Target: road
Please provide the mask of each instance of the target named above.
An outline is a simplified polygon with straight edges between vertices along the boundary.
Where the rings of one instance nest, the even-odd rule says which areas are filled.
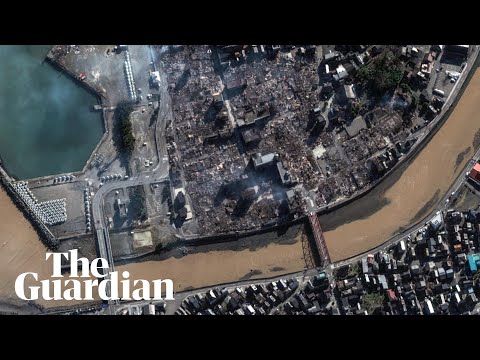
[[[369,253],[373,253],[384,250],[405,238],[416,235],[419,230],[424,227],[426,223],[434,217],[438,211],[444,210],[447,206],[453,193],[457,193],[460,187],[464,185],[468,179],[466,175],[474,164],[476,162],[480,160],[480,147],[465,166],[459,176],[450,187],[431,212],[421,220],[404,231],[394,236],[382,244],[361,254],[355,256],[332,264],[324,269],[330,279],[333,279],[333,270],[339,267],[351,264],[358,261]],[[424,129],[426,130],[420,137],[418,144],[426,137],[429,132],[442,117],[455,100],[469,72],[472,71],[472,67],[478,55],[479,47],[475,46],[468,63],[462,74],[462,76],[456,83],[445,103],[443,108],[434,121],[433,121]],[[233,287],[241,285],[255,284],[264,282],[268,279],[259,279],[254,281],[248,280],[240,282],[235,282],[228,284],[224,284],[198,289],[188,291],[176,294],[176,298],[175,302],[167,303],[167,313],[174,313],[184,299],[189,296],[201,292],[205,292],[215,287]],[[308,269],[310,270],[292,274],[287,274],[267,280],[272,281],[287,277],[293,277],[304,276],[307,274],[314,274],[317,269]],[[307,208],[311,211],[313,206],[307,200]]]
[[[445,103],[441,111],[437,114],[433,120],[420,130],[408,136],[407,140],[417,139],[410,151],[411,154],[416,147],[420,146],[424,141],[431,134],[432,130],[444,116],[456,99],[458,94],[462,87],[476,60],[480,50],[480,46],[474,45],[464,70],[461,72],[461,76],[456,82],[445,102]],[[331,208],[339,205],[346,201],[351,201],[351,197],[347,199],[344,199],[331,203],[319,206],[313,203],[309,207],[309,212],[312,208],[318,213],[322,212]],[[391,174],[411,156],[407,155],[400,159],[389,172],[385,177],[387,177]],[[365,191],[370,190],[378,184],[374,184],[371,188],[368,188],[354,195],[354,199],[358,197]],[[436,68],[439,67],[437,63]]]
[[[315,269],[309,269],[298,272],[290,273],[274,277],[257,279],[253,280],[246,280],[227,283],[218,284],[213,286],[209,286],[180,292],[175,294],[175,301],[166,301],[166,315],[173,315],[180,306],[183,300],[188,297],[200,293],[204,293],[214,288],[229,288],[245,286],[255,284],[255,285],[260,284],[267,282],[277,281],[281,279],[293,278],[294,277],[301,281],[306,277],[314,276],[318,274],[318,270],[314,268]]]
[[[102,185],[94,195],[92,201],[92,216],[97,234],[97,238],[98,250],[101,258],[107,259],[109,266],[109,271],[104,278],[109,280],[111,272],[115,271],[110,239],[109,236],[108,227],[105,222],[105,217],[103,213],[103,204],[105,195],[118,188],[124,186],[132,187],[133,186],[143,185],[166,180],[169,176],[169,165],[166,144],[165,128],[168,121],[173,119],[171,105],[171,100],[168,91],[168,86],[165,73],[158,63],[156,67],[160,73],[160,81],[159,88],[160,92],[159,111],[155,129],[155,138],[158,161],[157,166],[148,172],[143,172],[132,176],[127,180],[109,182]],[[108,285],[107,290],[107,294],[111,293]],[[101,180],[97,179],[98,183]]]
[[[431,213],[426,216],[421,220],[404,231],[394,236],[381,245],[350,258],[332,264],[333,269],[334,268],[349,264],[357,261],[367,254],[377,252],[383,250],[400,241],[400,240],[417,233],[437,212],[448,206],[452,193],[456,194],[458,190],[467,180],[466,174],[477,161],[480,160],[480,147],[466,165],[458,177],[439,201]],[[479,52],[479,46],[475,46],[460,79],[456,83],[445,103],[445,104],[441,112],[434,121],[433,121],[426,127],[429,131],[421,135],[419,142],[421,142],[435,124],[433,123],[439,121],[455,100],[468,74],[476,69],[472,69]]]
[[[150,172],[133,176],[128,180],[128,186],[142,185],[157,181],[161,181],[167,178],[169,169],[166,149],[165,128],[167,116],[172,120],[171,100],[169,96],[165,73],[159,68],[161,77],[161,98],[159,116],[157,120],[156,136],[158,157],[159,161],[156,167]],[[400,240],[417,233],[438,211],[444,209],[451,194],[456,193],[466,180],[466,173],[476,161],[480,160],[480,148],[475,154],[443,197],[437,204],[432,212],[420,221],[401,233],[396,235],[377,247],[348,259],[333,263],[325,270],[331,279],[333,269],[358,261],[368,253],[377,252],[386,249]],[[109,259],[110,271],[114,271],[110,242],[103,212],[103,197],[108,193],[119,186],[118,182],[104,184],[97,192],[92,201],[92,214],[97,231],[99,235],[98,244],[101,257]],[[445,103],[444,107],[434,120],[427,125],[420,136],[417,143],[421,143],[435,125],[445,114],[455,100],[468,74],[471,70],[479,51],[479,47],[475,46],[467,65],[463,72],[461,77],[456,83]],[[177,299],[183,299],[188,296],[212,287],[203,288],[181,293]],[[264,280],[246,281],[227,284],[231,286],[263,282]],[[277,277],[296,276],[305,273],[301,272],[297,274],[284,275]],[[106,236],[101,236],[102,231]],[[316,271],[316,269],[311,269],[310,271]]]
[[[471,159],[466,165],[458,177],[450,187],[449,189],[439,201],[431,213],[426,216],[421,220],[403,232],[396,235],[380,245],[361,254],[359,254],[351,258],[340,261],[332,264],[332,268],[335,268],[350,264],[360,260],[363,257],[370,253],[374,253],[388,248],[392,245],[409,236],[414,236],[422,228],[426,225],[426,223],[434,217],[438,211],[445,210],[448,206],[452,194],[457,194],[459,188],[465,184],[468,180],[467,173],[475,163],[480,160],[480,147]]]

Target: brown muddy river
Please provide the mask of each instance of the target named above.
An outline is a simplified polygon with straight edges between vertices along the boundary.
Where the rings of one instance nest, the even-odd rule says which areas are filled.
[[[172,257],[161,261],[148,261],[115,267],[117,271],[128,270],[131,274],[130,279],[143,279],[152,280],[162,278],[171,278],[174,282],[176,292],[191,287],[199,287],[224,282],[228,282],[241,279],[275,276],[283,273],[299,271],[305,268],[305,263],[298,228],[282,237],[291,239],[280,243],[272,243],[254,250],[247,248],[243,250],[223,250],[226,245],[222,245],[222,250],[196,253],[179,258]],[[5,192],[0,189],[0,261],[0,299],[17,304],[26,303],[16,297],[14,286],[15,280],[22,272],[37,272],[40,280],[49,279],[52,273],[52,265],[51,260],[45,261],[46,247],[41,243],[36,233],[29,223],[17,209]],[[46,307],[77,305],[78,301],[40,301],[38,303]],[[32,281],[25,285],[33,285]]]
[[[433,208],[436,202],[443,196],[475,152],[474,147],[477,146],[480,126],[480,71],[476,70],[462,96],[448,119],[427,145],[410,164],[403,164],[403,170],[398,171],[369,194],[342,209],[321,217],[321,221],[324,228],[326,240],[332,261],[337,261],[365,251],[382,243],[397,233],[403,228],[427,215]]]
[[[38,273],[39,280],[49,279],[52,273],[52,262],[45,260],[46,248],[40,240],[37,234],[21,212],[17,209],[3,189],[0,188],[0,295],[0,299],[17,304],[25,303],[16,296],[14,286],[17,276],[25,272],[33,272]],[[47,307],[65,306],[72,305],[72,302],[66,301],[38,301],[38,303]],[[34,280],[29,282],[27,277],[26,286],[34,285]]]
[[[48,276],[50,269],[49,264],[44,261],[46,249],[40,241],[36,233],[33,229],[30,224],[17,209],[5,192],[0,187],[0,290],[0,296],[4,299],[16,298],[14,291],[14,283],[16,278],[20,273],[30,271],[39,273],[39,275],[44,275]]]
[[[321,218],[332,260],[336,261],[364,251],[381,243],[414,221],[428,214],[435,203],[447,190],[474,152],[474,140],[480,126],[480,72],[477,70],[453,112],[442,127],[411,164],[405,164],[369,194],[344,208]],[[156,279],[161,278],[172,278],[178,290],[249,278],[273,276],[292,271],[302,270],[305,266],[300,240],[281,244],[273,243],[253,250],[249,249],[233,251],[226,249],[190,254],[180,258],[173,257],[160,261],[148,261],[120,266],[116,270],[129,270],[132,278]],[[45,261],[45,248],[27,221],[11,202],[4,192],[0,190],[0,298],[15,300],[14,281],[20,273],[28,271],[38,272],[41,279],[50,277],[51,263]],[[45,306],[67,305],[50,302]]]
[[[253,251],[248,249],[240,251],[225,250],[191,254],[180,258],[171,257],[161,261],[148,261],[115,267],[117,271],[129,270],[131,278],[151,280],[168,278],[173,280],[176,292],[192,288],[197,288],[215,284],[256,278],[277,276],[283,273],[296,272],[305,269],[301,241],[290,244],[271,244]]]

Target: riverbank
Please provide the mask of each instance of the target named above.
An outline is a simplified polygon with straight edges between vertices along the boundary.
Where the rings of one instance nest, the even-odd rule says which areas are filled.
[[[4,301],[18,301],[14,288],[14,283],[17,276],[24,272],[32,271],[38,273],[41,277],[46,278],[51,275],[51,269],[49,265],[45,260],[45,254],[47,250],[40,240],[36,232],[32,226],[14,204],[4,190],[0,186],[0,217],[2,220],[0,223],[0,298]]]
[[[37,312],[27,301],[20,300],[16,295],[14,286],[16,278],[21,274],[27,272],[33,272],[38,274],[39,280],[50,279],[52,272],[52,264],[50,260],[46,260],[45,256],[48,249],[44,246],[35,230],[30,223],[19,210],[1,186],[0,188],[0,217],[2,220],[0,223],[0,287],[0,311],[24,313]],[[59,301],[46,301],[40,300],[36,304],[46,307],[55,307],[70,306],[89,302],[70,302],[65,300]],[[32,285],[33,281],[27,280],[26,286]]]
[[[275,232],[248,237],[229,242],[176,249],[169,252],[148,258],[143,261],[134,262],[124,265],[116,264],[116,271],[129,271],[132,278],[152,280],[160,278],[169,278],[173,280],[175,287],[175,291],[180,291],[234,281],[270,277],[304,270],[311,265],[312,259],[305,259],[311,255],[304,252],[305,243],[302,237],[304,233],[304,224],[299,224],[279,233]]]
[[[444,124],[416,157],[405,163],[393,174],[369,194],[346,207],[321,217],[321,221],[324,228],[326,241],[333,261],[338,261],[363,252],[380,244],[429,213],[445,193],[474,153],[478,143],[478,132],[480,128],[480,119],[477,115],[480,98],[480,72],[476,69],[462,96]]]

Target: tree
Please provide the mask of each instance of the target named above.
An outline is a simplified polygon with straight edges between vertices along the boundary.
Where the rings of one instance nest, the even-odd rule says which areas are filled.
[[[164,186],[162,190],[161,197],[162,195],[162,199],[161,201],[162,203],[169,199],[171,196],[170,190],[168,186]]]
[[[145,202],[146,202],[144,189],[143,186],[137,186],[130,190],[130,207],[133,212],[133,216],[137,219],[144,221],[148,218]]]
[[[363,294],[362,300],[363,306],[370,316],[374,311],[377,308],[382,306],[383,304],[384,299],[384,295],[380,293],[376,292],[371,292],[373,293],[368,293],[364,295]]]
[[[356,118],[358,116],[361,109],[361,108],[360,104],[356,103],[354,103],[351,108],[351,114],[352,118]]]
[[[361,271],[360,267],[358,262],[353,263],[355,264],[350,265],[349,271],[347,275],[347,278],[355,277],[360,275]]]
[[[129,155],[133,152],[135,144],[135,138],[133,132],[130,116],[134,109],[133,103],[129,101],[122,101],[116,107],[114,115],[115,125],[119,131],[120,139],[120,145],[123,150]]]
[[[391,49],[387,49],[369,63],[362,66],[359,70],[357,76],[357,80],[366,87],[367,90],[376,96],[381,96],[393,90],[397,87],[403,76],[403,65],[398,56]]]
[[[411,97],[412,101],[411,104],[416,107],[418,104],[418,98],[416,94],[412,93],[412,99]]]
[[[411,89],[407,83],[402,82],[400,85],[400,90],[401,88],[402,92],[406,93],[410,93],[412,92]]]

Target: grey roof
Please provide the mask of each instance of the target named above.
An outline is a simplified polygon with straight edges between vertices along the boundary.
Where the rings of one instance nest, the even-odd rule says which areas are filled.
[[[356,97],[356,96],[353,90],[353,85],[344,85],[344,89],[345,95],[347,99],[355,99]]]
[[[288,199],[294,198],[295,196],[295,194],[293,190],[288,190],[286,193]]]
[[[280,161],[278,162],[277,163],[277,169],[281,180],[283,185],[290,183],[290,176],[283,166],[283,165]]]
[[[351,137],[351,138],[355,136],[359,133],[361,129],[365,129],[367,126],[365,121],[362,116],[359,116],[352,120],[352,122],[347,126],[346,124],[345,129],[349,137]]]
[[[273,162],[275,159],[275,155],[277,154],[271,153],[264,155],[259,154],[261,153],[257,153],[253,158],[254,166],[255,168],[266,165]]]
[[[324,60],[327,61],[331,60],[337,57],[338,57],[339,54],[335,51],[331,52],[330,52],[324,55]]]

